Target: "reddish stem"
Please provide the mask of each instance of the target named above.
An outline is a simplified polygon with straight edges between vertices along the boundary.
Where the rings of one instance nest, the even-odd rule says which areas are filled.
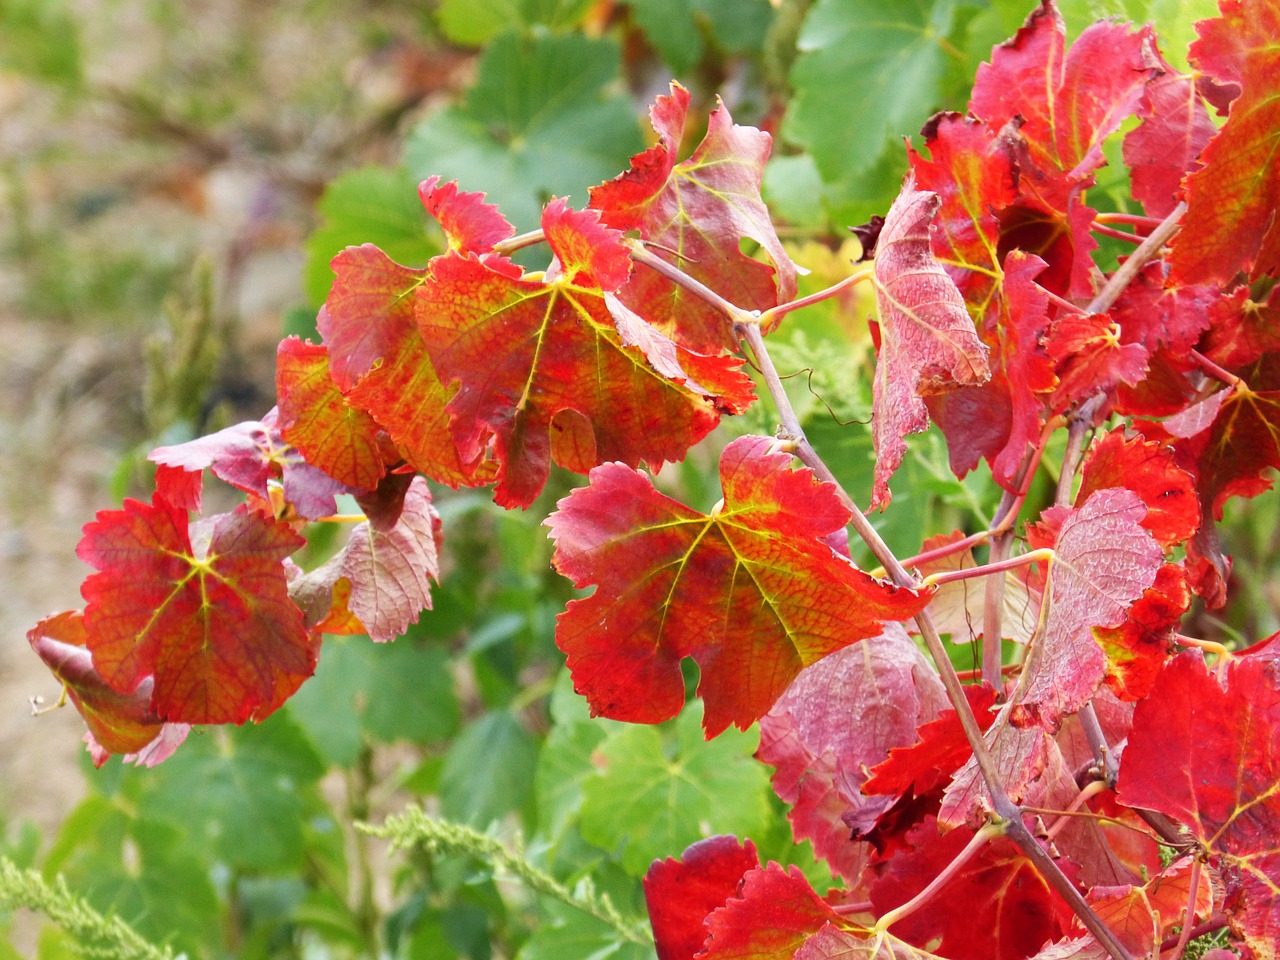
[[[1093,232],[1119,240],[1137,245],[1141,244],[1145,238],[1136,234],[1120,230],[1095,222],[1093,228]]]
[[[1241,378],[1231,373],[1196,350],[1192,349],[1188,355],[1203,371],[1234,388],[1242,382]]]
[[[1195,908],[1200,877],[1201,864],[1199,858],[1194,858],[1192,862],[1189,880],[1190,891],[1182,929],[1170,960],[1180,960],[1190,940],[1195,918]]]
[[[1156,218],[1138,215],[1115,212],[1104,212],[1096,215],[1094,222],[1108,224],[1114,223],[1128,225],[1147,233],[1159,227],[1162,221]]]
[[[511,237],[494,245],[493,252],[506,257],[519,250],[545,241],[545,234],[543,230],[539,229]]]
[[[792,311],[824,301],[873,276],[874,268],[869,266],[854,273],[829,287],[801,298],[770,308],[760,315],[759,322],[763,326],[770,329],[774,322]]]
[[[993,563],[951,571],[945,571],[925,577],[923,581],[923,585],[936,585],[988,576],[1025,566],[1033,563],[1052,560],[1055,552],[1050,548],[1043,548],[1015,557]]]
[[[976,832],[969,842],[943,870],[939,872],[927,886],[913,898],[881,916],[877,921],[875,928],[877,934],[885,932],[892,924],[913,913],[936,895],[987,842],[1004,832],[1001,828],[993,824],[988,824]]]

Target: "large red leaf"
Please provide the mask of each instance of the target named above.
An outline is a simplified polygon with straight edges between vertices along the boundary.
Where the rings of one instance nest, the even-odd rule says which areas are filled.
[[[725,504],[708,517],[658,493],[646,476],[622,464],[606,464],[591,471],[590,484],[564,499],[547,522],[557,543],[553,564],[579,587],[596,586],[593,596],[571,602],[558,620],[557,643],[566,653],[576,689],[586,696],[594,714],[638,722],[658,722],[675,716],[685,702],[681,659],[692,656],[703,671],[699,691],[706,703],[704,726],[710,736],[733,724],[744,728],[767,712],[803,667],[856,641],[879,634],[884,621],[910,618],[926,604],[931,593],[897,588],[857,570],[822,539],[845,525],[850,514],[831,485],[817,483],[807,469],[790,470],[790,455],[771,451],[773,440],[743,436],[726,447],[719,466]]]
[[[399,266],[372,244],[347,248],[331,261],[336,277],[317,324],[330,354],[330,373],[350,404],[368,412],[396,443],[407,462],[432,479],[455,487],[489,482],[493,474],[492,466],[484,462],[483,450],[465,462],[460,458],[450,432],[446,404],[454,392],[439,381],[414,319],[414,291],[425,281],[426,271]]]
[[[1033,672],[1028,689],[1012,710],[1011,719],[1018,726],[1038,724],[1054,733],[1066,715],[1076,712],[1094,693],[1106,673],[1106,659],[1093,636],[1092,628],[1113,626],[1122,622],[1131,603],[1153,584],[1163,560],[1163,551],[1141,524],[1147,508],[1135,493],[1121,487],[1097,491],[1063,520],[1055,543],[1050,582],[1050,605],[1042,635],[1037,640],[1026,669]]]
[[[1172,243],[1171,263],[1175,276],[1185,282],[1216,282],[1225,285],[1242,269],[1255,276],[1280,272],[1280,222],[1274,214],[1280,203],[1280,98],[1275,97],[1276,77],[1280,75],[1280,1],[1260,0],[1246,4],[1236,0],[1221,0],[1221,17],[1196,24],[1201,38],[1191,47],[1191,59],[1204,73],[1241,91],[1231,103],[1227,122],[1202,151],[1203,167],[1190,175],[1186,183],[1188,208],[1182,229]]]
[[[1185,825],[1198,845],[1220,871],[1226,884],[1226,909],[1233,931],[1252,948],[1259,960],[1275,960],[1280,942],[1280,741],[1280,661],[1242,657],[1219,668],[1218,676],[1208,670],[1198,652],[1186,652],[1165,665],[1150,696],[1137,705],[1117,787],[1121,801],[1130,806],[1155,810]]]
[[[660,142],[632,158],[630,170],[591,190],[591,207],[599,211],[604,225],[623,231],[638,230],[641,238],[653,245],[653,251],[744,309],[764,310],[796,296],[796,269],[777,236],[760,194],[762,173],[770,152],[771,136],[754,128],[735,125],[722,103],[708,117],[708,133],[690,158],[676,163],[691,100],[687,90],[673,82],[670,95],[657,98],[649,113]],[[676,341],[705,354],[737,349],[727,318],[711,305],[653,271],[641,268],[618,296]],[[772,267],[741,252],[743,239],[759,245],[772,260]]]
[[[749,871],[742,879],[740,892],[707,917],[708,936],[705,951],[698,960],[771,960],[792,956],[809,938],[829,923],[844,927],[850,926],[814,891],[797,867],[786,869],[771,861],[766,866]]]
[[[870,797],[862,791],[869,767],[884,760],[892,749],[915,743],[918,725],[933,720],[947,703],[940,680],[903,629],[889,624],[883,633],[837,652],[802,671],[760,723],[761,740],[756,758],[774,767],[773,786],[780,799],[792,806],[788,814],[797,840],[812,839],[815,852],[850,883],[857,881],[868,845],[855,842],[898,797]]]
[[[593,211],[573,211],[557,199],[543,211],[543,229],[561,267],[558,277],[543,279],[516,278],[472,255],[449,254],[433,260],[428,280],[417,291],[417,322],[441,381],[461,384],[448,406],[451,433],[463,462],[474,462],[491,444],[499,467],[495,499],[504,506],[528,506],[544,486],[552,461],[582,473],[602,462],[618,459],[630,465],[678,460],[717,424],[722,410],[739,412],[754,399],[750,380],[739,369],[741,361],[730,358],[702,358],[697,369],[706,378],[699,384],[669,379],[657,372],[642,349],[625,345],[604,298],[624,279],[627,254],[617,231],[600,226]]]
[[[150,767],[168,758],[184,740],[189,728],[186,724],[165,723],[151,708],[152,681],[146,678],[132,693],[122,694],[108,685],[94,667],[87,645],[88,641],[81,612],[70,611],[45,618],[27,633],[30,645],[64,686],[68,695],[89,728],[86,738],[95,766],[102,766],[112,753],[124,754],[124,762]]]
[[[928,946],[952,960],[1023,960],[1047,941],[1063,935],[1073,915],[1070,908],[1013,842],[1000,836],[987,843],[946,882],[926,908],[915,911],[892,925],[893,934],[919,947]],[[938,876],[973,838],[973,832],[963,826],[940,836],[934,817],[928,817],[910,832],[911,851],[902,852],[872,867],[875,876],[869,895],[878,915],[909,901]]]
[[[653,862],[643,880],[646,905],[654,935],[655,947],[659,960],[690,960],[703,948],[708,932],[705,923],[707,916],[739,893],[742,879],[746,873],[760,866],[754,843],[748,840],[741,844],[733,836],[715,836],[697,842],[686,849],[679,860],[672,858]]]
[[[924,431],[930,418],[923,397],[988,380],[987,348],[980,340],[957,287],[931,253],[928,229],[941,201],[935,193],[917,190],[910,176],[886,217],[877,245],[875,273],[880,322],[880,341],[873,395],[873,435],[877,457],[872,507],[885,507],[891,498],[887,482],[906,455],[905,435]]]
[[[1041,255],[1051,267],[1042,281],[1057,293],[1087,297],[1092,291],[1093,210],[1084,205],[1081,191],[1093,183],[1093,175],[1105,162],[1101,144],[1138,107],[1148,81],[1160,73],[1149,26],[1132,33],[1126,25],[1112,22],[1094,23],[1066,50],[1064,23],[1052,0],[1044,0],[1014,37],[993,50],[990,62],[979,66],[969,110],[997,130],[1014,123],[1023,145],[1019,162],[1019,200],[1001,213],[1003,244]]]
[[[160,719],[195,724],[258,721],[278,708],[314,670],[317,651],[298,607],[289,599],[283,560],[305,543],[287,524],[269,519],[243,505],[232,513],[215,516],[193,532],[188,529],[187,515],[157,496],[151,504],[127,499],[121,510],[102,511],[86,526],[77,554],[98,571],[84,582],[86,639],[96,668],[111,687],[123,694],[134,692],[147,677],[154,677],[152,708]]]

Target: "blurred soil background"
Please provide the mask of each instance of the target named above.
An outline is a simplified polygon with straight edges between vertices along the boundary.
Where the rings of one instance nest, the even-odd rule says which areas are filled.
[[[59,685],[29,649],[25,631],[48,613],[82,606],[78,586],[90,570],[73,555],[82,524],[126,494],[145,496],[145,451],[264,414],[273,402],[274,349],[286,316],[315,316],[302,289],[303,241],[314,226],[314,204],[332,176],[365,163],[395,162],[403,126],[467,83],[473,56],[437,40],[430,3],[301,0],[264,4],[251,0],[0,0],[0,505],[0,828],[28,820],[47,838],[82,793],[83,724],[72,708],[32,717],[31,697],[57,700]]]

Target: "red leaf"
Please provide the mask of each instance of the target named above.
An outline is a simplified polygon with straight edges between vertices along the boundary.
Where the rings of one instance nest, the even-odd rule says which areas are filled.
[[[649,113],[660,142],[632,158],[630,171],[591,190],[590,208],[600,211],[601,223],[621,231],[637,230],[654,252],[745,309],[765,309],[795,298],[797,270],[780,243],[760,194],[761,180],[772,139],[756,128],[736,126],[722,103],[708,117],[708,133],[689,159],[676,163],[691,97],[681,85],[672,82],[670,96],[657,98]],[[639,270],[620,295],[623,302],[655,324],[665,335],[698,352],[711,354],[738,348],[727,319],[714,307],[651,270]],[[743,239],[757,243],[771,259],[773,267],[741,253]]]
[[[87,602],[84,623],[94,664],[111,688],[125,694],[134,692],[147,677],[154,676],[152,707],[160,719],[196,724],[260,720],[278,708],[314,670],[317,650],[302,622],[302,612],[289,600],[283,560],[305,542],[288,526],[242,507],[214,518],[190,535],[185,514],[158,497],[150,504],[126,499],[122,510],[102,511],[86,527],[77,554],[99,572],[87,578],[81,590]]]
[[[1093,694],[1106,673],[1106,660],[1092,633],[1092,628],[1113,626],[1123,621],[1130,605],[1154,582],[1163,559],[1162,550],[1139,524],[1147,510],[1137,495],[1121,487],[1094,492],[1082,506],[1073,510],[1060,527],[1050,574],[1050,606],[1044,629],[1025,668],[1033,677],[1023,697],[1012,709],[1011,720],[1018,726],[1037,724],[1054,733],[1066,715],[1076,712]]]
[[[442,226],[449,249],[458,253],[489,253],[496,244],[513,236],[516,230],[501,214],[496,205],[484,203],[484,194],[459,192],[456,180],[441,185],[439,176],[432,176],[419,185],[419,197],[425,209]]]
[[[794,955],[794,960],[939,960],[936,954],[909,946],[888,933],[872,934],[865,939],[847,930],[841,930],[829,923],[806,941]]]
[[[814,891],[797,867],[785,869],[771,861],[767,866],[749,871],[743,876],[740,893],[710,915],[706,922],[709,933],[701,960],[770,960],[790,956],[828,922],[843,926],[841,919]]]
[[[945,693],[933,670],[903,629],[887,626],[883,634],[839,651],[802,671],[761,722],[757,759],[774,767],[773,789],[791,808],[788,814],[797,840],[812,839],[815,852],[852,884],[860,873],[866,848],[849,837],[863,835],[896,798],[869,797],[862,791],[869,767],[885,759],[891,749],[915,743],[918,725],[933,719],[946,704]]]
[[[427,271],[403,267],[390,260],[374,245],[348,248],[331,261],[337,277],[317,323],[330,353],[330,373],[352,405],[368,412],[390,435],[409,464],[432,479],[454,487],[486,483],[493,478],[494,466],[485,463],[483,450],[464,462],[453,443],[446,406],[454,391],[442,384],[434,371],[414,318],[414,293],[425,280]]]
[[[1021,728],[1009,724],[1007,707],[987,731],[984,737],[1005,791],[1016,804],[1027,799],[1027,789],[1044,771],[1051,741],[1043,729],[1036,727]],[[938,815],[938,822],[949,828],[967,825],[975,827],[985,821],[993,809],[990,793],[974,760],[971,756],[946,789]]]
[[[1054,321],[1045,340],[1046,350],[1055,362],[1059,383],[1053,395],[1052,405],[1055,410],[1064,410],[1086,399],[1101,390],[1111,392],[1116,386],[1137,384],[1145,378],[1150,349],[1142,343],[1122,342],[1120,326],[1109,313],[1086,314],[1064,311]]]
[[[1132,194],[1142,205],[1147,216],[1163,219],[1170,214],[1181,198],[1183,177],[1201,167],[1198,157],[1216,129],[1201,100],[1192,77],[1176,73],[1168,64],[1160,61],[1164,74],[1147,84],[1140,106],[1141,123],[1124,137],[1123,157],[1130,170]]]
[[[1062,936],[1073,915],[1070,908],[1012,841],[1000,836],[984,845],[940,890],[927,908],[915,911],[892,925],[895,935],[916,946],[928,945],[952,960],[1024,960],[1046,942]],[[913,848],[872,867],[875,877],[869,895],[877,913],[881,915],[913,898],[938,876],[973,838],[973,832],[964,826],[939,836],[936,821],[929,816],[908,835]]]
[[[124,754],[124,762],[150,767],[168,758],[184,740],[189,727],[185,724],[164,723],[151,708],[152,682],[147,678],[131,694],[121,694],[106,683],[94,667],[87,645],[88,641],[81,612],[70,611],[45,618],[28,632],[26,639],[64,687],[89,729],[90,746],[95,766],[100,767],[112,753]]]
[[[1008,137],[997,134],[986,122],[954,113],[941,113],[932,118],[922,132],[931,158],[927,160],[909,148],[910,165],[919,189],[936,193],[940,202],[930,234],[932,252],[956,282],[976,323],[981,325],[998,295],[1000,282],[999,221],[996,214],[1017,199],[1017,176],[1012,147]]]
[[[345,607],[361,621],[372,640],[382,642],[395,639],[417,620],[422,611],[431,609],[430,581],[439,579],[440,518],[433,507],[427,481],[416,476],[405,492],[403,506],[391,523],[368,522],[354,528],[342,554],[341,573],[351,584]]]
[[[315,519],[333,515],[336,511],[335,494],[348,491],[346,486],[305,461],[296,449],[286,444],[276,428],[276,413],[273,409],[262,421],[245,422],[182,444],[154,449],[147,458],[163,467],[173,468],[158,474],[157,487],[161,497],[178,509],[200,509],[200,472],[208,468],[219,478],[239,489],[266,501],[271,499],[268,483],[272,478],[281,477],[284,497],[302,518]],[[197,475],[181,482],[171,470],[180,470]]]
[[[1191,596],[1184,567],[1166,563],[1160,570],[1155,583],[1133,604],[1124,622],[1116,627],[1094,627],[1094,635],[1106,658],[1106,681],[1109,688],[1123,700],[1136,701],[1148,695],[1162,665],[1169,655],[1181,619],[1189,608]]]
[[[1280,222],[1274,214],[1280,203],[1280,100],[1275,95],[1276,76],[1280,76],[1280,48],[1274,41],[1280,33],[1280,2],[1263,0],[1245,5],[1236,0],[1221,0],[1221,17],[1196,24],[1201,39],[1192,45],[1191,58],[1205,73],[1239,87],[1242,93],[1231,102],[1227,122],[1202,151],[1203,167],[1190,175],[1186,183],[1188,208],[1181,231],[1172,242],[1171,262],[1174,276],[1185,282],[1216,282],[1225,285],[1241,270],[1251,271],[1253,277],[1280,272]]]
[[[1135,957],[1159,955],[1158,945],[1184,922],[1188,903],[1192,893],[1190,863],[1184,859],[1172,864],[1142,886],[1096,887],[1089,892],[1088,898],[1096,914]],[[1195,894],[1196,907],[1195,914],[1201,920],[1208,919],[1213,907],[1213,894],[1207,874],[1201,871]],[[1084,934],[1084,929],[1077,919],[1073,925],[1078,934]]]
[[[904,795],[909,789],[917,796],[923,796],[940,786],[972,756],[972,749],[966,739],[956,711],[949,708],[935,719],[917,728],[918,739],[913,745],[891,749],[886,759],[872,767],[862,789],[868,795]],[[981,730],[986,731],[996,718],[991,710],[996,698],[996,691],[986,686],[965,686],[965,694]]]
[[[803,667],[856,641],[878,634],[884,621],[910,618],[927,603],[930,593],[899,589],[858,571],[821,539],[844,525],[850,515],[831,485],[816,482],[807,469],[789,470],[790,455],[769,451],[774,442],[764,437],[742,437],[725,447],[720,468],[725,506],[707,517],[658,493],[644,475],[619,463],[592,469],[589,486],[573,491],[547,521],[557,545],[552,564],[579,587],[596,585],[594,596],[570,602],[557,624],[557,643],[566,653],[576,689],[587,697],[594,714],[650,724],[674,717],[685,703],[681,659],[692,656],[703,671],[699,691],[706,703],[704,725],[709,737],[733,724],[744,728],[767,712]]]
[[[685,850],[680,860],[671,858],[653,863],[643,879],[645,898],[659,960],[690,960],[702,949],[708,933],[705,922],[709,914],[739,894],[744,874],[760,866],[754,843],[748,840],[741,844],[732,836],[716,836],[695,843]]]
[[[308,462],[347,486],[361,490],[372,490],[386,470],[378,441],[379,426],[369,414],[348,404],[329,372],[329,356],[326,347],[302,341],[296,336],[282,340],[277,349],[276,386],[279,403],[279,426],[283,438],[301,452]]]
[[[1265,301],[1253,301],[1248,286],[1241,284],[1217,299],[1212,306],[1211,322],[1201,351],[1213,361],[1230,370],[1236,370],[1253,364],[1265,354],[1280,352],[1280,286],[1273,287]]]
[[[1125,488],[1137,494],[1148,509],[1140,523],[1166,548],[1188,540],[1199,526],[1200,507],[1192,476],[1176,464],[1173,450],[1167,445],[1144,440],[1140,437],[1126,438],[1124,428],[1116,428],[1096,441],[1085,458],[1081,483],[1076,499],[1077,506],[1082,505],[1094,491],[1111,488]]]
[[[741,410],[753,397],[750,379],[740,372],[741,361],[731,358],[702,358],[697,369],[708,377],[697,388],[659,376],[640,350],[626,345],[609,313],[604,288],[588,283],[596,278],[613,284],[618,278],[617,233],[601,233],[594,213],[573,211],[557,200],[544,209],[543,227],[561,264],[569,263],[573,273],[548,282],[511,277],[474,257],[451,254],[434,259],[428,281],[417,292],[417,319],[432,362],[443,383],[461,383],[449,406],[451,432],[462,461],[471,462],[483,455],[491,442],[499,468],[495,499],[502,505],[527,507],[544,486],[552,459],[568,469],[583,473],[598,463],[618,459],[630,465],[678,460],[718,423],[721,409]],[[600,252],[608,267],[583,267],[587,243],[611,237]]]
[[[1275,845],[1280,833],[1280,664],[1276,660],[1244,658],[1220,666],[1218,677],[1208,671],[1199,652],[1187,652],[1166,664],[1150,696],[1137,704],[1117,789],[1123,803],[1160,812],[1184,824],[1203,851],[1220,870],[1226,883],[1226,909],[1233,931],[1262,958],[1274,958],[1280,939],[1280,852]]]
[[[874,386],[873,433],[877,455],[872,507],[884,508],[891,498],[887,483],[906,453],[905,435],[926,430],[930,420],[923,397],[988,380],[987,348],[979,339],[955,284],[930,253],[929,226],[940,202],[936,194],[917,190],[909,176],[888,214],[878,242],[875,268],[881,339]]]

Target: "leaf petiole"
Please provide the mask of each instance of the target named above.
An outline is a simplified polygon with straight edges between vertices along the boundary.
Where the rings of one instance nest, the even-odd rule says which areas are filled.
[[[951,571],[945,571],[927,576],[921,581],[923,587],[938,586],[946,583],[983,577],[1039,562],[1051,563],[1055,556],[1053,548],[1041,548],[1022,555],[993,563]]]
[[[968,843],[946,867],[919,893],[908,901],[882,915],[877,921],[873,931],[875,935],[883,934],[894,923],[913,913],[935,896],[987,842],[1005,833],[1004,825],[997,823],[988,823],[978,830]]]

